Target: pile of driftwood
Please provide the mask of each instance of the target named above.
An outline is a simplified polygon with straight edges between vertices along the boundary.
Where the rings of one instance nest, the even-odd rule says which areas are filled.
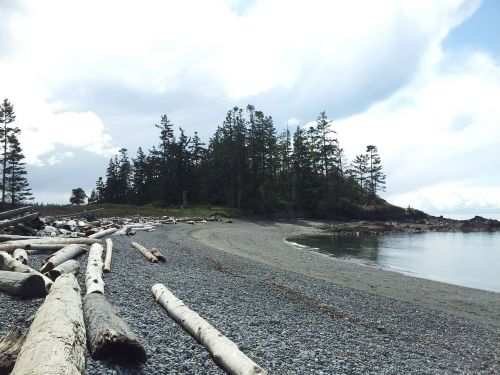
[[[0,227],[4,232],[0,237],[0,291],[22,298],[46,298],[33,318],[29,331],[26,335],[17,327],[12,327],[0,341],[0,374],[80,374],[84,372],[86,347],[94,359],[118,359],[143,363],[147,357],[145,348],[130,327],[117,313],[105,296],[105,284],[102,273],[110,272],[113,247],[113,241],[108,237],[104,242],[100,238],[109,235],[131,235],[138,230],[150,231],[163,224],[175,224],[180,221],[188,224],[203,223],[210,221],[202,218],[180,219],[167,217],[157,218],[110,218],[98,220],[90,220],[67,218],[40,218],[39,213],[31,213],[29,207],[0,213]],[[240,351],[236,345],[178,299],[162,284],[156,284],[151,288],[155,298],[173,318],[207,348],[217,362],[231,374],[263,375],[268,373]],[[149,249],[135,242],[131,242],[132,246],[151,263],[166,262],[166,257],[156,248]],[[75,277],[80,269],[78,257],[87,252],[88,258],[85,275],[86,294],[82,302],[79,285]],[[30,266],[30,254],[45,253],[49,255],[37,271]],[[29,232],[31,236],[17,234]]]

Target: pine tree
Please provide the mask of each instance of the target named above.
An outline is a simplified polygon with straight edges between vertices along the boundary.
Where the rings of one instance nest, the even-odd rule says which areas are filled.
[[[1,151],[2,173],[1,187],[2,191],[2,198],[1,202],[3,207],[5,207],[7,196],[6,192],[7,186],[7,177],[8,173],[7,168],[8,159],[9,141],[9,135],[15,134],[19,132],[19,130],[11,125],[15,120],[16,116],[15,115],[13,105],[7,100],[9,99],[4,99],[3,103],[0,106],[0,143]]]
[[[368,172],[368,156],[365,154],[359,154],[361,155],[356,155],[355,159],[351,162],[351,168],[350,172],[351,172],[354,178],[358,183],[360,187],[364,189],[368,187],[366,182],[368,177],[369,170]]]
[[[72,188],[72,193],[70,199],[70,203],[73,204],[79,205],[84,203],[85,199],[87,196],[85,192],[82,188],[74,188],[73,190]]]
[[[8,137],[8,151],[6,157],[7,162],[6,165],[6,191],[7,199],[11,205],[13,207],[17,205],[33,199],[26,176],[27,173],[24,166],[26,164],[21,161],[25,158],[24,157],[17,135],[19,132],[18,128],[17,131],[11,133]]]
[[[376,197],[378,191],[383,191],[385,188],[385,180],[386,176],[382,171],[381,159],[378,153],[377,147],[373,145],[368,145],[366,150],[367,154],[368,166],[368,182],[367,187],[371,198]]]

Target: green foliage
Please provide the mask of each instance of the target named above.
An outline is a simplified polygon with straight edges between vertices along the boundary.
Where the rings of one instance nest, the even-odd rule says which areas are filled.
[[[75,205],[79,205],[84,203],[87,196],[83,189],[81,188],[74,188],[73,190],[72,188],[72,193],[70,197],[70,203]]]

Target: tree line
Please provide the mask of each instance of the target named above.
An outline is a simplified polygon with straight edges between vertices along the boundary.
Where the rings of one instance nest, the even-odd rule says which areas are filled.
[[[349,164],[325,112],[321,112],[314,125],[307,128],[297,127],[292,134],[288,127],[278,135],[271,117],[249,105],[244,109],[235,107],[227,112],[225,119],[205,145],[196,132],[189,137],[180,126],[176,134],[172,121],[165,115],[161,116],[161,123],[155,125],[159,131],[159,142],[146,152],[140,146],[135,157],[130,158],[127,149],[122,148],[116,156],[109,161],[105,178],[99,177],[89,199],[89,203],[116,203],[141,204],[152,203],[164,206],[207,203],[223,205],[253,213],[284,212],[324,217],[343,214],[360,205],[378,202],[377,193],[385,188],[385,177],[377,147],[371,144]]]
[[[23,152],[19,140],[20,129],[14,125],[16,117],[13,106],[7,98],[0,105],[0,157],[1,179],[0,183],[1,195],[1,208],[14,207],[23,204],[28,203],[33,200],[32,193],[27,180]]]

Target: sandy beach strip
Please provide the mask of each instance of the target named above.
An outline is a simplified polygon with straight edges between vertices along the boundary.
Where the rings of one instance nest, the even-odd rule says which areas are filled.
[[[210,225],[193,228],[191,235],[203,244],[250,260],[293,272],[328,281],[341,286],[420,305],[479,322],[500,327],[500,294],[491,292],[457,286],[445,283],[407,276],[402,274],[337,259],[288,243],[284,239],[290,236],[319,233],[317,226],[321,223],[306,221],[290,222],[267,222],[236,221],[228,225]]]

